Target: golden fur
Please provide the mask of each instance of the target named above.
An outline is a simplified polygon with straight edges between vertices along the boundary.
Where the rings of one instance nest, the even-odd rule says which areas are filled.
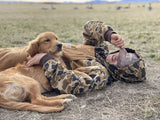
[[[32,56],[36,54],[37,53],[42,53],[40,52],[49,53],[59,57],[60,56],[55,54],[57,53],[55,52],[60,53],[55,50],[56,48],[56,43],[59,43],[58,38],[54,33],[50,32],[46,32],[44,33],[43,33],[37,36],[37,38],[29,43],[29,46],[20,47],[12,48],[1,48],[0,51],[0,71],[2,71],[11,67],[13,67],[17,65],[18,63],[22,63],[28,59],[26,58],[30,55]],[[50,39],[51,39],[53,39],[50,41],[46,41]],[[51,43],[54,42],[55,42],[55,45]]]
[[[29,46],[25,46],[25,47],[9,48],[4,48],[0,49],[0,71],[2,71],[11,67],[13,67],[17,65],[17,63],[23,63],[26,59],[27,61],[27,56],[28,56],[30,55],[26,52],[28,47]]]
[[[71,100],[74,96],[69,94],[57,96],[55,97],[48,97],[50,98],[41,95],[41,93],[45,91],[43,90],[49,91],[51,88],[47,80],[44,75],[44,72],[40,66],[29,67],[25,67],[25,65],[21,64],[23,65],[18,65],[15,67],[10,68],[0,72],[0,106],[9,109],[23,110],[27,110],[41,112],[45,113],[46,112],[60,111],[64,109],[64,103],[71,101]],[[8,59],[11,60],[18,60],[14,62],[9,66],[14,66],[19,62],[21,62],[27,59],[28,53],[32,56],[33,56],[37,53],[41,53],[42,52],[49,53],[51,54],[56,58],[60,57],[61,53],[60,51],[61,49],[57,47],[57,44],[60,44],[57,37],[54,33],[48,32],[40,34],[34,41],[33,41],[29,44],[30,45],[21,49],[23,50],[17,50],[17,51],[11,48],[7,49],[9,52],[5,52],[11,54],[15,53],[14,54],[16,58],[13,57]],[[0,55],[7,55],[3,51]],[[19,55],[20,52],[21,53],[22,57],[17,56],[15,55]],[[5,59],[4,59],[6,63],[10,62]],[[65,99],[67,98],[71,98],[71,99]],[[25,102],[26,100],[30,102]],[[10,51],[13,51],[13,52],[10,53]]]

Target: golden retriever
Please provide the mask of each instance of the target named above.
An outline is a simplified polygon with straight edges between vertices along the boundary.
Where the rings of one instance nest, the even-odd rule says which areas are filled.
[[[59,59],[59,53],[61,54],[62,52],[58,52],[54,49],[56,49],[56,44],[54,45],[53,43],[58,43],[58,37],[52,32],[46,32],[37,36],[37,38],[31,42],[30,42],[29,46],[20,47],[14,48],[1,48],[0,51],[0,71],[2,71],[11,67],[13,67],[17,65],[18,63],[22,63],[28,59],[26,58],[30,55],[32,56],[36,54],[36,53],[40,53],[43,52],[53,54],[57,59],[57,55]],[[62,44],[57,44],[61,47]],[[58,53],[58,55],[55,54]]]
[[[47,80],[44,75],[44,72],[40,66],[27,67],[24,64],[18,65],[16,67],[12,67],[3,71],[0,72],[0,106],[8,109],[23,110],[27,110],[41,112],[45,113],[47,112],[60,111],[64,109],[65,108],[64,104],[71,101],[76,96],[69,94],[61,95],[54,97],[46,97],[41,95],[41,93],[45,91],[43,90],[49,91],[51,88]],[[59,58],[61,55],[62,44],[59,42],[57,37],[54,33],[50,32],[47,32],[40,34],[35,40],[30,43],[30,45],[21,49],[16,51],[12,49],[7,49],[10,51],[14,51],[9,54],[14,54],[16,58],[9,58],[10,61],[18,59],[9,66],[15,66],[18,62],[22,62],[22,61],[27,59],[28,53],[32,56],[33,56],[37,53],[39,53],[43,52],[52,54],[55,58]],[[21,53],[24,54],[18,58]],[[26,100],[30,102],[25,102]],[[4,66],[3,69],[5,68]]]

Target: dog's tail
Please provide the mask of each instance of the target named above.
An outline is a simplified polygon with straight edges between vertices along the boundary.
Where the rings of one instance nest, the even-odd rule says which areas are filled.
[[[0,97],[0,107],[1,107],[14,110],[24,110],[35,111],[43,113],[56,112],[61,111],[66,107],[62,106],[58,106],[56,107],[48,106],[36,105],[31,103],[25,102],[8,101]]]

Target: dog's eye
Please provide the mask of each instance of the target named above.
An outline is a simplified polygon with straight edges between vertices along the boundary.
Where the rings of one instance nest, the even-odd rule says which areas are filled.
[[[50,39],[46,39],[45,42],[50,42]]]

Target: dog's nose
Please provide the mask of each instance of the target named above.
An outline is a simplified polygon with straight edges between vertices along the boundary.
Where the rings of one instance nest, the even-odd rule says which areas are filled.
[[[58,48],[62,48],[62,44],[60,43],[58,43],[57,46]]]

